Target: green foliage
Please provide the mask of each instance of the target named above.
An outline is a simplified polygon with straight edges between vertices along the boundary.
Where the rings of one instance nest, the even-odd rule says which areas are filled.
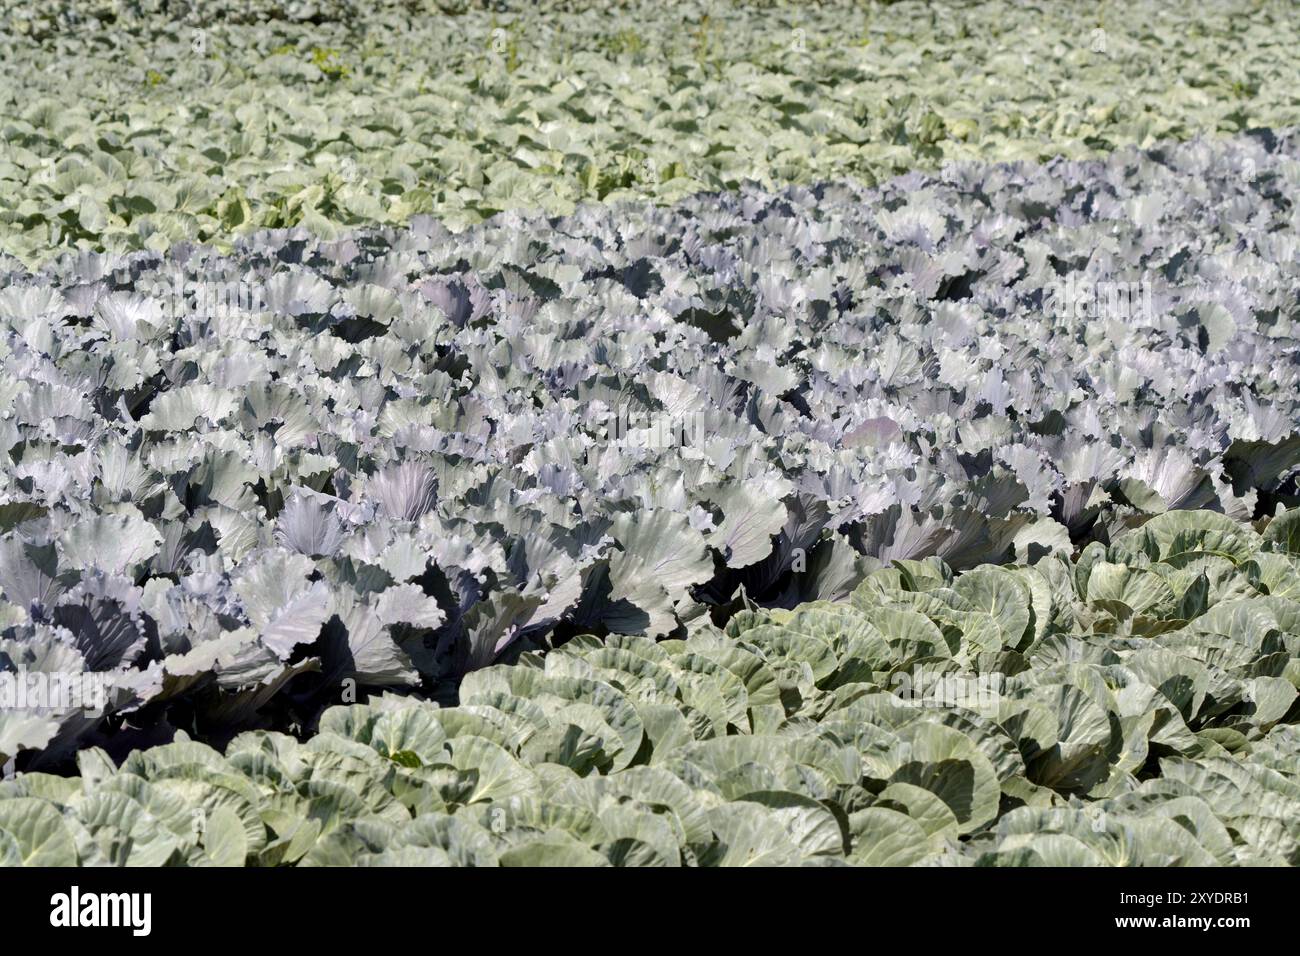
[[[1142,2],[1100,27],[1096,8],[1059,3],[1049,15],[1012,3],[934,5],[914,0],[863,10],[847,0],[814,5],[626,4],[598,11],[584,2],[498,10],[468,3],[459,15],[412,18],[403,3],[374,3],[352,18],[328,3],[311,4],[312,20],[270,2],[203,22],[210,55],[195,55],[190,23],[134,3],[105,4],[93,14],[113,29],[65,26],[64,3],[0,14],[0,124],[7,130],[0,249],[34,265],[69,247],[133,252],[201,237],[224,248],[247,230],[302,224],[324,233],[359,223],[402,224],[427,211],[456,229],[502,210],[531,209],[565,215],[590,197],[670,201],[752,180],[768,186],[849,178],[870,184],[900,173],[965,160],[1017,161],[1094,155],[1125,145],[1300,123],[1293,92],[1300,22],[1283,7],[1228,3],[1199,11],[1195,29],[1160,2]],[[91,192],[101,206],[140,187],[178,198],[174,208],[123,210],[94,229],[68,228],[61,215]],[[330,153],[348,154],[363,173],[346,198],[328,209],[307,202],[328,181]],[[665,175],[649,178],[608,173],[632,153],[649,157]],[[218,207],[236,169],[249,214],[233,221]],[[85,178],[47,175],[55,164],[85,170]]]
[[[221,753],[187,739],[133,754],[118,769],[98,750],[82,752],[80,782],[32,772],[0,786],[0,860],[13,865],[831,865],[1255,865],[1300,863],[1300,558],[1284,549],[1295,513],[1265,535],[1209,512],[1170,512],[1105,547],[1092,545],[1074,563],[1056,554],[1030,566],[983,566],[956,576],[937,558],[874,571],[845,603],[813,602],[789,611],[742,611],[722,630],[703,623],[684,640],[579,637],[543,656],[475,672],[465,682],[456,708],[390,696],[327,711],[308,743],[265,730],[241,734]]]
[[[324,75],[332,80],[340,79],[350,74],[351,70],[341,59],[341,54],[339,50],[334,48],[323,48],[317,47],[312,49],[312,62]]]
[[[608,36],[604,42],[607,49],[615,56],[628,55],[635,56],[645,51],[645,42],[640,32],[633,28],[624,28]]]

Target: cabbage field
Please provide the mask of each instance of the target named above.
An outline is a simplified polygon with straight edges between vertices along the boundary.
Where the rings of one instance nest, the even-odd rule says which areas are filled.
[[[1223,3],[1188,19],[1171,3],[530,3],[61,0],[0,4],[0,865],[23,866],[1293,866],[1300,863],[1300,49],[1300,21],[1288,3]]]

